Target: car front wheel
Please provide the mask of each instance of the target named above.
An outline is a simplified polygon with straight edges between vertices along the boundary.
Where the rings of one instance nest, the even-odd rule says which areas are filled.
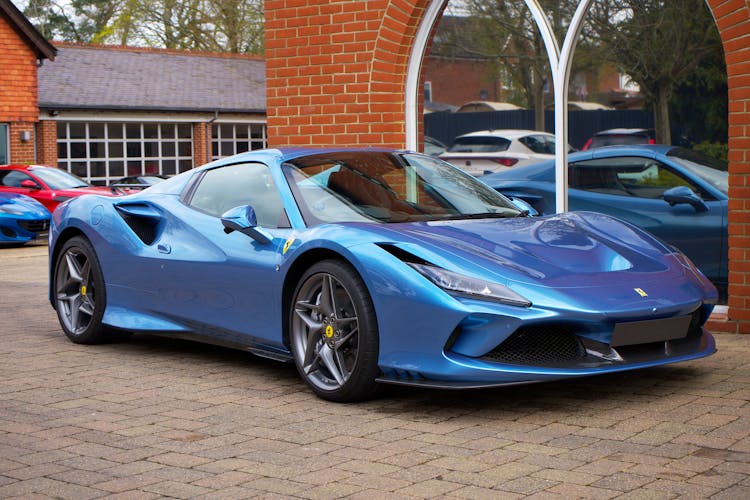
[[[336,260],[327,260],[315,264],[303,274],[294,292],[289,315],[291,347],[299,373],[317,395],[327,400],[343,402],[366,399],[374,394],[378,385],[375,380],[378,374],[378,333],[374,309],[366,286],[355,270],[349,264]]]
[[[79,236],[70,239],[63,246],[56,260],[53,277],[53,284],[55,307],[59,321],[67,337],[75,343],[88,344],[100,343],[108,339],[108,332],[101,323],[106,303],[106,296],[102,271],[93,248],[87,239]]]

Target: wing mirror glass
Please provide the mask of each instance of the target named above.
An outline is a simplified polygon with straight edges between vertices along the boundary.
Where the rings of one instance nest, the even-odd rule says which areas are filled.
[[[257,217],[255,211],[252,206],[247,205],[233,208],[224,213],[221,217],[221,221],[224,228],[224,232],[228,234],[234,231],[237,231],[248,236],[262,244],[266,244],[272,241],[273,236],[257,224]]]
[[[28,179],[26,179],[21,181],[20,186],[24,188],[35,189],[40,189],[40,187],[35,181]]]
[[[662,195],[662,197],[670,206],[674,206],[678,204],[689,204],[698,212],[708,211],[708,207],[702,199],[694,192],[686,186],[678,186],[667,190]]]

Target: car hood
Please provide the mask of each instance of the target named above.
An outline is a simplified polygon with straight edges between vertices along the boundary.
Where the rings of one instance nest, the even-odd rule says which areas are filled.
[[[607,285],[618,275],[623,279],[632,279],[636,272],[647,278],[666,278],[670,273],[674,279],[683,273],[670,264],[671,250],[646,233],[606,215],[584,212],[571,212],[552,216],[505,219],[490,219],[398,224],[381,226],[384,233],[394,233],[390,239],[401,243],[400,248],[436,265],[462,272],[470,272],[504,281],[559,287],[573,287]]]
[[[0,196],[0,205],[4,208],[10,208],[14,211],[22,212],[29,217],[40,218],[49,217],[49,211],[39,202],[27,196],[18,194],[6,193],[2,193]]]

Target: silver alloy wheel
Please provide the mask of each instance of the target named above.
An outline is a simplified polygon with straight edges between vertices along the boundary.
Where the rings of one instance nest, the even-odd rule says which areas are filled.
[[[359,323],[354,303],[349,293],[340,281],[329,273],[317,273],[312,275],[303,283],[294,299],[294,314],[292,322],[291,337],[297,362],[308,381],[322,390],[331,391],[341,388],[349,379],[356,365],[359,348]]]
[[[82,334],[88,327],[91,322],[96,309],[95,305],[96,293],[92,276],[91,264],[87,255],[82,249],[74,246],[67,249],[61,259],[65,261],[58,264],[56,279],[56,303],[58,314],[66,329],[74,335]]]

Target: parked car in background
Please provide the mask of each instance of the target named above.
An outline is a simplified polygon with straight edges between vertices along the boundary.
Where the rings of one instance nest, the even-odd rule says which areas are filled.
[[[49,228],[50,213],[43,205],[31,198],[20,194],[0,192],[0,243],[5,244],[11,243],[22,244],[46,234]]]
[[[161,175],[141,175],[139,176],[130,176],[124,177],[111,184],[116,185],[137,185],[148,186],[156,184],[168,178],[167,176]]]
[[[581,149],[583,151],[590,149],[607,146],[620,145],[655,144],[655,130],[643,128],[615,128],[598,132],[591,138],[587,141]]]
[[[163,181],[169,177],[162,175],[138,175],[136,176],[130,176],[124,177],[110,184],[110,188],[114,188],[121,189],[129,193],[135,191],[144,189]]]
[[[366,148],[260,150],[226,158],[178,175],[141,192],[123,198],[78,197],[54,212],[50,232],[50,298],[64,333],[73,343],[92,344],[121,333],[137,331],[220,344],[276,360],[295,362],[300,375],[318,396],[335,401],[351,401],[371,397],[382,383],[461,389],[534,382],[630,370],[701,358],[715,352],[713,336],[703,327],[715,304],[718,292],[704,276],[692,270],[683,255],[642,231],[603,214],[588,213],[530,217],[479,180],[435,158],[416,153]]]
[[[0,192],[22,194],[35,199],[51,212],[56,208],[58,204],[71,198],[86,194],[97,194],[107,196],[113,196],[121,193],[108,187],[92,186],[76,176],[66,171],[53,167],[33,165],[6,165],[0,167]]]
[[[476,176],[526,165],[553,158],[555,153],[555,136],[545,132],[526,130],[508,130],[488,130],[478,131],[458,136],[444,154],[440,154],[440,158]]]
[[[611,215],[645,229],[683,251],[724,295],[727,284],[727,209],[728,191],[726,163],[706,157],[693,151],[677,147],[660,145],[610,147],[575,153],[569,156],[569,209],[599,212]],[[555,167],[554,160],[527,167],[485,176],[481,180],[502,193],[523,199],[541,214],[555,213]]]

